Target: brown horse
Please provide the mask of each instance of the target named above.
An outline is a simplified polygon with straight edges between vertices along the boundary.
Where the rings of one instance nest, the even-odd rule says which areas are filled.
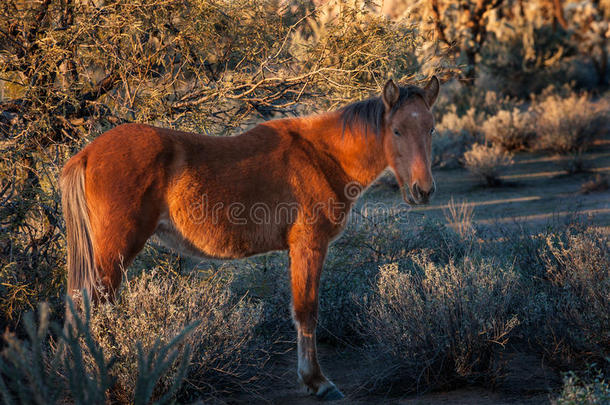
[[[434,129],[431,108],[439,92],[439,80],[434,76],[423,89],[413,86],[399,87],[391,80],[386,83],[382,96],[351,104],[337,111],[307,117],[275,120],[263,123],[238,136],[230,137],[211,137],[135,124],[125,124],[104,133],[66,163],[61,178],[63,211],[66,221],[68,252],[68,290],[70,295],[83,289],[97,300],[101,289],[113,296],[121,282],[123,266],[128,266],[153,234],[171,248],[195,257],[240,258],[276,250],[289,250],[294,320],[298,334],[298,380],[321,399],[340,399],[343,395],[323,374],[317,361],[315,332],[318,313],[318,291],[320,276],[329,243],[341,233],[348,214],[360,191],[372,183],[388,165],[394,172],[405,199],[412,204],[426,203],[435,186],[430,167],[431,139]],[[406,187],[413,197],[407,197]]]

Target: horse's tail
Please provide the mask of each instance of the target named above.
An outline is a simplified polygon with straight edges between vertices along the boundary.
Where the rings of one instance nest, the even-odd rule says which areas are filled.
[[[73,296],[75,292],[79,292],[84,289],[91,299],[95,290],[97,277],[96,272],[89,211],[85,193],[85,173],[86,159],[75,157],[70,160],[63,169],[61,177],[62,204],[66,227],[68,280],[68,296]]]

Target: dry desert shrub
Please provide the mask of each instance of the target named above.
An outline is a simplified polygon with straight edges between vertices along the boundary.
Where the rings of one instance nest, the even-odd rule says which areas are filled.
[[[473,144],[471,149],[464,154],[464,164],[467,169],[480,179],[488,186],[495,186],[500,184],[499,174],[502,167],[513,164],[512,155],[508,152],[498,145],[493,145],[489,146],[481,144]]]
[[[459,166],[460,160],[467,149],[479,136],[481,129],[481,124],[484,118],[484,113],[478,110],[474,107],[470,107],[463,115],[458,114],[456,105],[451,105],[436,125],[437,135],[433,138],[432,147],[433,165],[436,167],[446,167],[450,168]]]
[[[450,106],[448,112],[442,116],[442,118],[438,124],[436,129],[440,132],[450,131],[456,133],[464,133],[473,137],[476,137],[481,131],[481,125],[484,119],[484,113],[474,107],[470,107],[464,114],[458,114],[456,106]]]
[[[373,344],[372,352],[392,358],[391,365],[377,377],[377,384],[400,381],[403,385],[401,390],[437,387],[448,382],[479,376],[489,371],[494,351],[506,342],[511,332],[520,323],[510,310],[516,290],[516,275],[512,267],[468,256],[461,263],[436,264],[424,255],[413,256],[412,270],[401,268],[395,263],[381,266],[376,288],[369,300],[367,319],[364,332]]]
[[[595,103],[589,100],[586,94],[580,95],[572,94],[564,98],[557,95],[550,95],[540,101],[536,101],[531,107],[535,115],[535,123],[537,136],[535,148],[560,153],[581,152],[587,149],[596,138],[609,129],[609,108],[608,103],[602,101]]]
[[[548,363],[561,370],[579,370],[588,363],[596,362],[608,372],[610,365],[605,359],[610,355],[609,337],[610,323],[610,240],[607,236],[581,221],[570,220],[567,224],[559,225],[549,224],[545,231],[536,234],[524,228],[516,233],[514,229],[502,235],[505,241],[489,252],[498,255],[504,255],[512,260],[520,276],[519,318],[522,322],[520,328],[531,344],[531,348],[541,354]]]
[[[610,281],[610,241],[607,236],[590,229],[579,233],[571,233],[561,236],[547,236],[546,245],[540,254],[545,264],[547,285],[547,304],[552,309],[547,320],[548,336],[561,337],[560,344],[554,349],[563,351],[559,356],[554,352],[555,357],[566,356],[568,361],[578,360],[587,355],[603,360],[610,354]]]
[[[467,148],[471,145],[473,140],[471,136],[464,134],[463,132],[457,133],[450,131],[442,131],[433,137],[432,144],[432,166],[436,168],[455,168],[460,167],[461,160]]]
[[[410,262],[409,253],[424,251],[429,252],[430,258],[439,263],[447,263],[451,260],[460,260],[471,247],[455,231],[439,221],[434,221],[410,216],[407,209],[398,207],[393,214],[387,205],[367,204],[355,209],[343,235],[330,245],[320,283],[320,302],[317,335],[319,340],[341,345],[345,344],[356,345],[363,343],[359,324],[354,320],[367,318],[361,301],[371,290],[371,282],[378,276],[380,264],[396,263],[400,265]],[[262,328],[265,332],[278,331],[292,339],[294,328],[290,315],[291,302],[289,264],[286,255],[277,253],[250,258],[232,265],[223,266],[223,271],[232,271],[235,281],[232,288],[244,293],[262,298],[265,313]]]
[[[150,349],[158,339],[162,344],[170,341],[186,326],[196,321],[200,323],[184,342],[192,348],[191,364],[186,379],[192,381],[190,386],[203,396],[236,388],[245,389],[242,385],[251,380],[262,359],[260,350],[265,348],[264,344],[255,338],[255,330],[261,319],[261,306],[253,303],[246,299],[234,296],[228,288],[228,282],[214,278],[206,280],[195,276],[181,276],[156,269],[126,282],[117,303],[101,305],[92,316],[91,323],[92,334],[107,354],[118,358],[112,372],[117,381],[112,394],[115,401],[126,403],[132,398],[138,376],[138,349],[136,341],[146,350]],[[178,370],[175,364],[161,378],[156,390],[157,395],[165,392],[172,383]],[[252,389],[257,384],[252,384],[247,388]]]
[[[371,292],[371,281],[376,279],[382,266],[394,263],[401,266],[411,262],[409,253],[425,251],[429,253],[431,259],[439,263],[447,263],[452,259],[459,260],[465,255],[469,248],[454,231],[438,221],[412,219],[407,217],[409,212],[404,211],[391,215],[386,208],[381,208],[382,216],[367,213],[364,208],[355,214],[360,218],[349,224],[341,238],[331,245],[326,262],[321,282],[319,332],[320,337],[343,343],[347,342],[361,344],[360,326],[354,320],[367,318],[367,312],[362,303],[363,298]]]
[[[465,151],[476,141],[482,141],[483,135],[487,134],[492,127],[485,128],[486,122],[501,111],[515,109],[515,102],[508,97],[504,97],[492,91],[485,91],[475,88],[468,88],[456,87],[455,83],[450,82],[448,86],[444,85],[443,91],[435,107],[438,121],[436,127],[438,135],[434,137],[432,145],[433,153],[433,166],[438,167],[458,167]],[[514,126],[518,124],[520,128],[526,125],[526,117],[519,117],[519,121],[511,124],[510,131],[514,131]],[[506,133],[507,129],[501,128],[502,134]]]
[[[486,120],[482,126],[482,132],[484,133],[486,140],[494,144],[498,144],[508,151],[521,150],[526,149],[529,145],[534,135],[531,113],[527,112],[523,112],[516,108],[512,110],[501,110],[495,115]]]
[[[79,300],[81,311],[68,297],[67,306],[72,316],[71,326],[62,328],[50,319],[49,306],[45,303],[38,304],[38,322],[30,311],[24,315],[25,340],[7,331],[4,336],[5,347],[0,354],[0,397],[4,404],[10,405],[15,403],[37,405],[73,403],[77,405],[105,404],[110,401],[108,392],[115,384],[115,379],[111,374],[117,358],[107,355],[92,334],[90,327],[91,306],[86,295]],[[191,347],[183,341],[197,324],[191,323],[165,343],[158,340],[147,351],[143,350],[139,340],[135,342],[138,352],[136,367],[138,371],[132,398],[127,401],[136,405],[149,404],[155,395],[157,405],[173,403],[174,396],[182,384],[189,364]],[[166,386],[162,396],[154,392],[158,382],[173,365],[172,381]]]

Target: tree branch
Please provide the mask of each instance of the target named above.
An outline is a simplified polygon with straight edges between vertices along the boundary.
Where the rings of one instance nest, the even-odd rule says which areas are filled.
[[[438,3],[438,0],[431,0],[431,8],[435,26],[437,34],[442,41],[448,45],[451,46],[451,45],[446,36],[445,31],[445,27],[443,23],[441,18],[440,11]]]
[[[555,20],[557,21],[564,30],[568,30],[568,24],[564,16],[563,8],[560,0],[553,0],[553,8]]]
[[[113,72],[97,83],[91,91],[82,94],[81,99],[82,101],[81,106],[83,106],[86,101],[94,101],[103,95],[111,91],[120,80],[119,75]]]

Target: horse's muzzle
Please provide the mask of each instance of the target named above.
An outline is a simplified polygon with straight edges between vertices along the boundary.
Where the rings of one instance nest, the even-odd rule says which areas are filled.
[[[413,205],[419,205],[426,204],[429,202],[431,195],[435,192],[436,188],[434,181],[431,188],[427,191],[422,189],[417,183],[413,183],[413,184],[410,188],[410,192],[411,196],[408,195],[404,187],[401,188],[403,198],[408,204]]]

